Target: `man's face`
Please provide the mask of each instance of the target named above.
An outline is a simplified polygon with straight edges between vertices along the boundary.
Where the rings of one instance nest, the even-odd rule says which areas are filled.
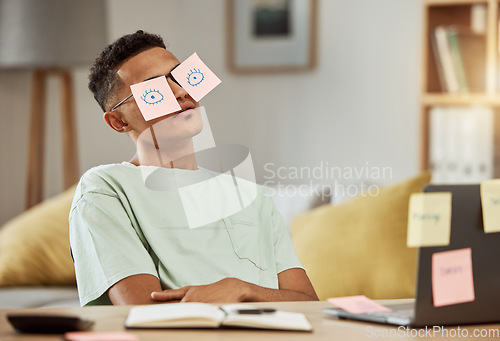
[[[130,98],[115,110],[122,116],[122,120],[127,124],[129,134],[135,142],[139,135],[146,129],[153,126],[153,130],[155,130],[155,123],[165,120],[161,125],[161,131],[155,131],[156,139],[174,142],[193,137],[201,131],[202,127],[202,121],[199,111],[182,112],[187,109],[199,107],[199,103],[194,100],[186,91],[169,77],[167,81],[182,110],[177,112],[148,121],[144,119],[134,99]],[[129,59],[118,69],[117,74],[123,84],[116,93],[116,102],[126,97],[131,94],[130,85],[168,74],[179,62],[173,54],[163,48],[155,47],[139,54]]]

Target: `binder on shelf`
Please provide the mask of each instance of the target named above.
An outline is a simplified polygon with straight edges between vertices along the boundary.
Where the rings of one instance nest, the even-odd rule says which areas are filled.
[[[444,117],[447,112],[445,108],[437,107],[433,107],[430,112],[430,142],[429,159],[430,169],[432,172],[432,178],[435,183],[443,183],[446,179],[446,151],[447,149],[445,135],[446,137],[446,118]]]
[[[431,169],[433,173],[433,182],[442,184],[475,183],[490,179],[494,176],[494,150],[493,109],[486,107],[476,106],[478,107],[433,107],[430,112],[430,148],[429,153]]]

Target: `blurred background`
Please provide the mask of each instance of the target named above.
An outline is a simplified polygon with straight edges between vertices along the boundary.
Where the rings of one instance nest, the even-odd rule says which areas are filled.
[[[227,31],[245,24],[232,18],[233,24],[229,25],[226,0],[105,0],[104,5],[105,43],[110,43],[119,37],[140,29],[161,35],[172,52],[182,61],[195,51],[223,82],[201,102],[206,108],[216,143],[236,143],[246,145],[251,151],[258,182],[264,183],[269,175],[265,167],[317,167],[323,165],[330,167],[391,167],[391,178],[380,179],[380,184],[396,182],[419,172],[420,87],[422,34],[422,5],[420,0],[317,0],[316,67],[304,71],[275,73],[263,72],[236,73],[229,68]],[[31,93],[33,70],[18,68],[0,68],[0,151],[2,159],[0,182],[0,225],[22,212],[25,206]],[[90,64],[70,67],[74,82],[74,100],[79,176],[92,166],[128,160],[134,155],[134,146],[127,136],[113,132],[102,119],[102,112],[87,88]],[[48,83],[44,196],[49,197],[63,191],[62,175],[60,95],[58,79],[49,76]],[[316,179],[327,183],[333,179]],[[309,179],[288,179],[294,182]],[[88,25],[99,25],[89,20]]]

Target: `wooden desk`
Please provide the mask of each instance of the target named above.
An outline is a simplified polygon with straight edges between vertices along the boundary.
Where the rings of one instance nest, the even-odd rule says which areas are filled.
[[[273,307],[281,310],[305,313],[314,328],[313,332],[290,332],[243,329],[210,329],[198,330],[194,329],[180,330],[165,329],[161,330],[126,330],[129,332],[138,335],[141,341],[156,340],[232,340],[249,340],[253,341],[270,340],[355,340],[381,339],[388,340],[426,340],[430,339],[445,340],[486,340],[499,339],[498,335],[472,338],[473,329],[486,332],[490,329],[500,330],[500,324],[460,327],[461,331],[466,330],[470,334],[467,338],[457,337],[444,337],[440,334],[430,337],[425,335],[415,337],[397,336],[398,328],[352,321],[337,320],[322,313],[323,307],[332,307],[330,303],[324,302],[291,302],[269,303],[253,303],[262,307]],[[61,341],[61,335],[39,335],[19,334],[15,332],[6,319],[6,312],[39,312],[64,313],[77,315],[96,321],[93,330],[98,331],[124,331],[124,321],[131,306],[96,306],[81,308],[76,307],[68,308],[51,308],[0,310],[0,341],[18,340],[43,341]],[[393,337],[375,337],[375,332],[381,335],[385,332],[389,334],[392,329]],[[457,330],[457,327],[447,327],[448,331]]]

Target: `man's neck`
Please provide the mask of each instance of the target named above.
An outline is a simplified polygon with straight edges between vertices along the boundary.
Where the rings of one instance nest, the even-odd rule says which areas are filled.
[[[137,142],[137,148],[136,153],[130,162],[135,165],[152,166],[193,170],[199,169],[194,155],[194,147],[192,138],[179,141],[170,141],[166,142],[160,139],[157,139],[153,133],[150,139],[139,139]]]
[[[198,166],[194,157],[195,156],[185,156],[182,158],[173,160],[169,160],[170,158],[163,156],[160,153],[159,156],[155,157],[154,160],[141,158],[139,156],[137,152],[129,162],[137,166],[154,166],[168,168],[173,168],[191,170],[197,170]]]

